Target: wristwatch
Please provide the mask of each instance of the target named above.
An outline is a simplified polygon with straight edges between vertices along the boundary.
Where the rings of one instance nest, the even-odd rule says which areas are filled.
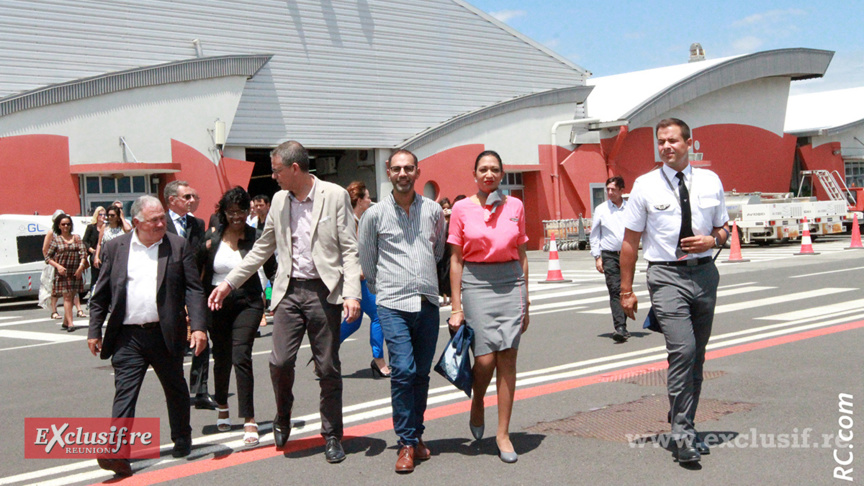
[[[720,242],[719,236],[715,236],[714,239],[716,249],[717,248],[722,248],[722,246]]]

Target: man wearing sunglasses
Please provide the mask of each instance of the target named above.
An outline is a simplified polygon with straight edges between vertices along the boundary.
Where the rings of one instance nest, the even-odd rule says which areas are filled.
[[[191,214],[193,207],[196,207],[197,193],[185,180],[176,180],[166,184],[163,194],[167,206],[166,231],[185,237],[189,243],[190,248],[197,249],[205,231],[204,221]],[[193,358],[191,366],[189,383],[191,395],[195,395],[192,402],[196,409],[204,409],[215,410],[216,402],[208,392],[210,347],[208,343],[203,352]]]

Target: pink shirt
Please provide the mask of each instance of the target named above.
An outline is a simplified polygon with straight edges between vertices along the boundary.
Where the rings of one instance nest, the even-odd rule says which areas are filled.
[[[514,197],[507,196],[503,204],[499,205],[491,215],[488,222],[484,221],[485,215],[485,208],[469,199],[462,200],[453,205],[447,243],[461,246],[464,261],[491,263],[519,260],[518,246],[528,241],[525,228],[524,207],[522,201]]]

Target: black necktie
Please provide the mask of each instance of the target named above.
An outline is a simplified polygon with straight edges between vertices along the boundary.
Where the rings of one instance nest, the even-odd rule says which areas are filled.
[[[689,197],[689,192],[685,183],[684,182],[684,176],[683,172],[679,172],[675,174],[678,179],[679,198],[681,205],[681,225],[679,235],[679,247],[680,245],[680,240],[684,238],[694,236],[692,229],[692,222],[691,209]]]

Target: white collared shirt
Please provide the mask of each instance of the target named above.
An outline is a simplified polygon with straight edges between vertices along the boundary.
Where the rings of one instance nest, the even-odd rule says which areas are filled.
[[[677,261],[675,251],[677,247],[681,224],[681,209],[677,194],[677,183],[676,172],[664,164],[659,170],[654,170],[636,179],[625,210],[623,220],[625,227],[633,231],[642,232],[643,257],[648,261]],[[719,178],[714,172],[704,169],[693,169],[689,164],[684,170],[684,182],[687,186],[690,196],[693,235],[709,235],[714,227],[721,227],[728,222],[729,217],[726,209],[723,187]],[[686,259],[693,259],[712,255],[712,249],[698,254],[688,254]]]
[[[291,213],[290,219],[292,250],[292,278],[316,279],[321,277],[315,267],[312,255],[311,239],[312,211],[314,204],[314,197],[317,186],[317,178],[313,178],[313,185],[306,198],[302,201],[297,200],[289,191]]]
[[[621,250],[625,229],[623,221],[623,215],[627,202],[622,200],[621,207],[616,206],[610,199],[594,208],[592,226],[589,239],[590,239],[591,253],[595,259],[601,256],[601,251],[610,251],[617,252]]]
[[[127,266],[126,305],[124,324],[142,324],[159,321],[157,297],[158,249],[162,239],[148,247],[141,243],[137,235],[137,230],[133,230]]]
[[[180,215],[169,209],[168,212],[168,216],[173,224],[175,228],[177,235],[185,236],[186,230],[179,221],[183,216]],[[188,220],[191,216],[190,217],[191,213],[187,213],[187,228],[188,226]]]

